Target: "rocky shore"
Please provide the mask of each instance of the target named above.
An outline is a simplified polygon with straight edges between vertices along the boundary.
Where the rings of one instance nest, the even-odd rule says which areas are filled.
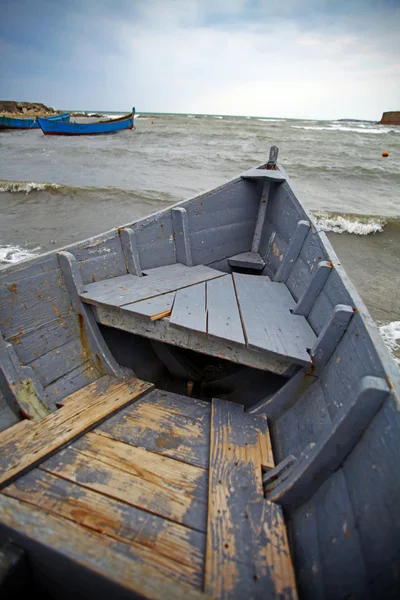
[[[0,115],[10,117],[42,117],[51,116],[59,113],[62,111],[57,111],[53,108],[40,103],[10,101],[0,101]]]
[[[379,120],[379,124],[390,125],[400,125],[400,111],[393,111],[389,112],[384,112],[380,121]]]

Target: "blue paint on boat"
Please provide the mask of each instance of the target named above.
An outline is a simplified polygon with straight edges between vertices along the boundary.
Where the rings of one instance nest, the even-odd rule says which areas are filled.
[[[38,118],[24,118],[10,117],[0,116],[0,129],[21,129],[25,130],[34,129],[39,129]],[[70,119],[70,113],[61,113],[63,114],[51,116],[46,119],[52,122],[58,122],[69,123]]]
[[[58,121],[56,122],[48,119],[38,118],[39,125],[45,135],[64,135],[68,136],[79,135],[94,135],[114,133],[125,130],[133,129],[134,125],[134,119],[135,109],[133,108],[131,113],[115,119],[109,119],[104,121],[100,121],[92,123],[80,123],[74,122],[66,123]]]

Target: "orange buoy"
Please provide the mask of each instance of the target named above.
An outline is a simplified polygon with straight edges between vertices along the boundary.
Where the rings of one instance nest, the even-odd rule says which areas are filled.
[[[154,121],[152,121],[151,124],[154,124]]]
[[[386,151],[385,151],[382,153],[382,157],[389,157],[389,153]]]

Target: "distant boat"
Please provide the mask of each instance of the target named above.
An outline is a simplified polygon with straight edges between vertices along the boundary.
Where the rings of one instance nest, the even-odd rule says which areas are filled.
[[[25,130],[34,129],[39,129],[38,119],[37,117],[29,118],[7,117],[5,116],[0,116],[0,129],[21,129]],[[56,122],[69,123],[70,117],[70,113],[66,112],[68,113],[59,114],[45,118],[51,122]]]
[[[90,123],[83,123],[73,122],[65,123],[59,121],[55,122],[51,120],[43,118],[38,118],[39,125],[45,135],[64,135],[68,136],[79,135],[94,135],[114,133],[121,131],[132,129],[134,126],[134,121],[135,109],[133,108],[131,113],[115,119],[111,119]]]

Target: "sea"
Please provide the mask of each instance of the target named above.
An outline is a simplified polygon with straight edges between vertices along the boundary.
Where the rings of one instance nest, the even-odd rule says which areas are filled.
[[[367,121],[343,120],[327,121],[184,114],[143,114],[135,117],[135,130],[108,136],[56,137],[43,135],[40,130],[0,132],[0,266],[5,266],[127,223],[219,185],[267,159],[271,145],[279,146],[279,160],[288,173],[299,197],[315,216],[320,230],[326,231],[342,264],[361,295],[396,360],[400,362],[400,126],[385,126]],[[383,152],[389,152],[387,159],[382,157]],[[105,111],[110,117],[118,114]]]

